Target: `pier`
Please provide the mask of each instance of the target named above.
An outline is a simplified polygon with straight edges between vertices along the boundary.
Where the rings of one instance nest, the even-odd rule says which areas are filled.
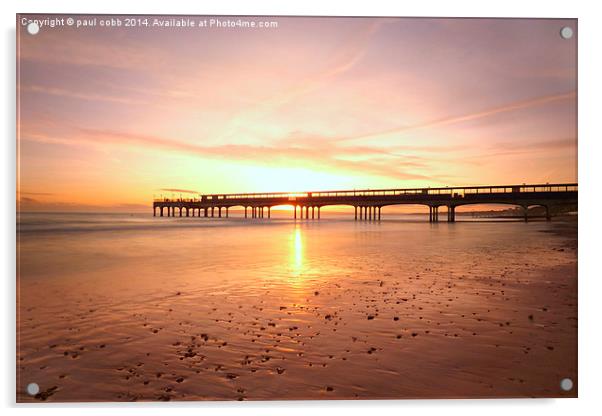
[[[271,218],[271,209],[276,206],[289,206],[294,207],[291,214],[294,219],[321,219],[321,208],[328,206],[354,206],[354,219],[360,221],[380,221],[383,207],[398,205],[425,205],[429,207],[428,222],[439,222],[439,209],[444,207],[448,223],[456,220],[456,207],[480,204],[504,204],[522,207],[525,221],[528,221],[528,208],[536,206],[544,207],[546,220],[551,220],[551,213],[556,207],[577,204],[578,198],[578,186],[575,182],[566,184],[544,184],[489,186],[388,189],[349,190],[282,193],[261,193],[215,194],[200,195],[196,198],[167,198],[155,199],[153,203],[153,216],[229,218],[229,209],[236,207],[244,210],[244,218]]]

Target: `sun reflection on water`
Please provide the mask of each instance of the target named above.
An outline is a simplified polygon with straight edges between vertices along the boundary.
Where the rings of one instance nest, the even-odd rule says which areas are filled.
[[[303,243],[301,229],[298,227],[296,227],[293,234],[292,240],[291,261],[292,270],[294,276],[300,276],[303,268],[303,255],[304,257]]]

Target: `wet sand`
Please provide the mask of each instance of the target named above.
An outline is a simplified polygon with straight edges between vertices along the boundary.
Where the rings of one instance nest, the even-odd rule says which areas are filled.
[[[577,287],[576,222],[499,223],[495,222],[435,224],[394,221],[366,224],[343,221],[250,223],[236,219],[234,225],[153,230],[32,233],[21,236],[18,312],[17,401],[252,400],[295,399],[357,399],[503,397],[577,397]],[[31,398],[24,389],[30,381],[40,384],[41,393]],[[558,385],[565,376],[576,382],[573,391],[563,392]]]

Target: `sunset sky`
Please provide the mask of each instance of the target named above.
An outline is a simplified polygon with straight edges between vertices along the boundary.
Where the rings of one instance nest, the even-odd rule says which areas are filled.
[[[153,196],[178,194],[314,190],[560,182],[577,181],[576,88],[576,36],[566,41],[558,34],[564,25],[577,29],[575,20],[320,18],[245,18],[279,22],[275,29],[178,28],[43,28],[33,37],[18,23],[18,127],[19,149],[18,197],[22,210],[99,209],[137,209],[151,204]]]

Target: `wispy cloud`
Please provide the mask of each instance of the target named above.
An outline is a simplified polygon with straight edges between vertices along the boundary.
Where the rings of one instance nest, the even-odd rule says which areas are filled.
[[[162,191],[176,193],[183,193],[194,194],[198,194],[199,192],[195,190],[182,189],[176,188],[161,188],[157,190],[160,191]]]
[[[364,56],[369,41],[373,34],[387,21],[383,20],[372,20],[361,29],[356,32],[330,61],[326,63],[326,68],[314,75],[300,80],[294,85],[280,93],[257,103],[243,110],[233,117],[224,130],[222,139],[232,137],[240,127],[244,127],[255,120],[265,117],[286,104],[323,86],[333,78],[351,69]]]
[[[21,91],[30,91],[30,92],[46,94],[62,97],[81,99],[91,101],[105,101],[113,103],[132,104],[146,104],[146,101],[132,99],[125,96],[113,96],[104,94],[77,92],[60,88],[37,85],[27,85],[22,87],[21,86]]]
[[[48,143],[54,143],[79,146],[90,145],[104,148],[108,145],[115,146],[127,146],[142,150],[151,149],[183,153],[189,155],[240,161],[251,164],[291,167],[312,167],[319,170],[342,170],[356,174],[360,171],[364,174],[393,178],[400,180],[417,179],[426,180],[434,177],[415,170],[423,166],[417,158],[393,154],[382,149],[376,149],[365,146],[359,147],[324,147],[318,148],[284,147],[261,145],[228,144],[213,146],[204,146],[163,137],[136,134],[114,131],[79,128],[70,135],[54,136],[42,133],[24,133],[22,139]],[[352,160],[352,156],[362,155],[363,160]],[[375,155],[391,157],[370,158]]]
[[[32,192],[16,190],[21,195],[43,196],[50,196],[55,195],[54,193],[42,192]]]
[[[410,125],[369,133],[353,136],[340,137],[334,140],[341,141],[347,141],[361,139],[369,139],[381,136],[404,133],[417,130],[443,126],[458,123],[475,120],[488,117],[499,114],[537,106],[557,101],[567,100],[576,98],[576,91],[572,91],[566,93],[547,95],[529,99],[517,101],[500,106],[457,116],[450,116]]]

